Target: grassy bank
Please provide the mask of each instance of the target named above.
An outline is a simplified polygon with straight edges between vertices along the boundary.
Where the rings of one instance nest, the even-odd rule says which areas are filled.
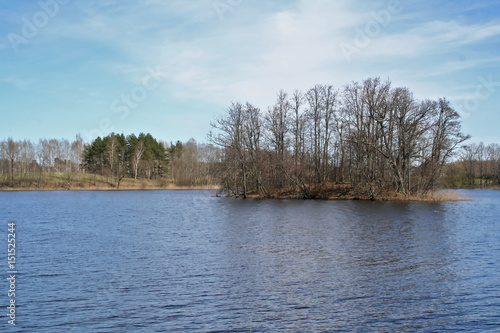
[[[31,174],[15,175],[13,181],[9,178],[4,178],[0,184],[0,191],[50,191],[71,190],[76,191],[80,190],[101,191],[126,190],[178,190],[201,189],[218,189],[219,187],[215,185],[204,185],[200,184],[192,185],[179,185],[164,179],[155,180],[126,178],[121,180],[119,186],[116,179],[112,180],[108,177],[83,173],[78,174],[74,173],[44,173],[40,174]]]
[[[279,191],[270,191],[267,197],[277,199],[306,199],[329,200],[358,200],[395,201],[407,202],[411,201],[432,202],[444,202],[468,200],[467,196],[459,192],[448,190],[441,190],[423,195],[416,195],[406,196],[393,192],[378,193],[374,198],[367,194],[353,188],[348,184],[332,184],[319,188],[312,187],[311,191],[307,197],[300,193],[295,189],[291,189]],[[251,193],[247,196],[250,198],[262,198],[256,193]]]

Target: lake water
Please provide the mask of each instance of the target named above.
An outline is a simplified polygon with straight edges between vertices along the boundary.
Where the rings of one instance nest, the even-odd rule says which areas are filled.
[[[500,191],[488,190],[465,191],[471,196],[471,201],[442,203],[406,203],[343,201],[247,200],[212,197],[211,191],[81,192],[36,192],[0,193],[1,247],[7,249],[8,222],[16,222],[16,326],[9,325],[7,314],[9,282],[4,278],[0,286],[2,312],[0,332],[272,332],[377,332],[500,331]],[[8,278],[7,255],[3,251],[2,276]]]

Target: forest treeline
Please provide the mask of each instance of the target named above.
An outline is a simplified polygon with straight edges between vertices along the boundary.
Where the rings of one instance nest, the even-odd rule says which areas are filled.
[[[227,195],[241,196],[315,198],[339,197],[350,195],[373,199],[396,195],[406,197],[424,196],[444,187],[500,185],[500,145],[467,144],[468,135],[462,133],[459,115],[446,99],[417,101],[408,88],[392,88],[390,82],[371,77],[362,82],[353,82],[339,89],[329,85],[317,85],[304,92],[296,91],[291,94],[282,91],[278,92],[275,104],[263,111],[250,103],[232,103],[225,113],[213,121],[208,143],[198,143],[192,139],[187,142],[167,142],[159,140],[150,134],[128,135],[112,133],[86,144],[79,135],[72,141],[65,139],[41,139],[36,143],[28,140],[16,141],[11,138],[0,141],[0,188],[53,188],[55,178],[63,188],[84,188],[103,180],[111,187],[119,188],[124,180],[136,182],[149,181],[162,188],[170,184],[188,186],[220,186]]]
[[[128,135],[112,133],[104,138],[98,137],[90,143],[85,143],[79,135],[72,141],[65,139],[40,139],[37,144],[28,140],[16,141],[11,138],[0,142],[0,167],[1,171],[0,186],[6,188],[51,188],[55,187],[70,188],[82,188],[91,187],[104,180],[110,187],[119,188],[124,179],[136,181],[148,181],[158,188],[164,187],[170,184],[199,187],[216,185],[215,167],[221,150],[209,144],[199,144],[193,139],[186,142],[167,143],[156,139],[150,134]]]
[[[460,149],[458,158],[447,166],[445,174],[445,182],[446,186],[458,188],[465,187],[500,186],[500,145],[496,143],[486,145],[481,142],[479,144],[473,143],[465,145]]]

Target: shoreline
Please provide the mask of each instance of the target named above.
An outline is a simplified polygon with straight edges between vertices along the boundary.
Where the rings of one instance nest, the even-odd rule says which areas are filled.
[[[326,196],[313,198],[302,198],[286,193],[275,193],[268,197],[262,197],[254,193],[249,193],[247,199],[260,200],[331,200],[336,201],[340,200],[351,201],[367,201],[390,202],[448,202],[467,201],[472,199],[470,197],[457,191],[463,189],[500,189],[498,186],[492,187],[456,188],[443,189],[429,195],[420,197],[416,196],[407,197],[399,195],[393,193],[379,196],[372,199],[370,197],[349,191],[341,193],[330,193]],[[140,183],[129,183],[118,188],[108,185],[96,186],[98,185],[88,186],[59,186],[31,187],[0,187],[0,192],[62,192],[67,191],[82,192],[86,191],[93,192],[99,192],[140,191],[178,191],[201,190],[210,190],[217,191],[222,188],[216,185],[194,186],[185,186],[169,184],[164,186]],[[217,197],[234,198],[243,198],[235,196],[219,196],[216,191],[213,195]]]
[[[54,192],[58,191],[65,192],[63,191],[72,192],[89,191],[104,192],[109,191],[113,192],[126,191],[176,191],[199,190],[219,190],[221,187],[213,186],[179,186],[173,185],[171,186],[162,187],[158,186],[148,186],[144,187],[138,186],[124,186],[119,188],[99,186],[79,187],[43,187],[45,188],[30,187],[8,188],[4,187],[0,188],[0,192]]]
[[[250,194],[246,197],[249,199],[266,200],[270,199],[273,200],[309,200],[316,201],[314,200],[325,201],[363,201],[386,202],[452,202],[467,201],[471,200],[470,197],[462,193],[457,193],[455,189],[443,189],[425,196],[408,196],[410,197],[394,194],[390,194],[378,196],[373,199],[368,196],[350,193],[339,195],[331,195],[326,197],[308,198],[301,198],[284,195],[277,195],[266,198],[260,197],[254,194]]]

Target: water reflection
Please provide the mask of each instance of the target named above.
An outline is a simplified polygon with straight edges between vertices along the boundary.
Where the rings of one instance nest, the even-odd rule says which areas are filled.
[[[302,312],[305,317],[312,312],[321,312],[330,316],[328,321],[341,327],[347,323],[363,323],[376,326],[380,321],[391,327],[402,329],[425,329],[427,319],[442,316],[446,309],[457,305],[457,274],[455,265],[459,262],[452,239],[456,233],[454,222],[446,213],[448,204],[442,203],[317,202],[298,201],[235,201],[225,206],[225,227],[229,233],[227,239],[232,240],[228,245],[229,261],[246,263],[239,279],[245,281],[246,289],[254,292],[254,302],[249,307],[271,311],[269,302],[280,306],[280,313],[285,316]],[[263,295],[276,295],[271,300]]]

